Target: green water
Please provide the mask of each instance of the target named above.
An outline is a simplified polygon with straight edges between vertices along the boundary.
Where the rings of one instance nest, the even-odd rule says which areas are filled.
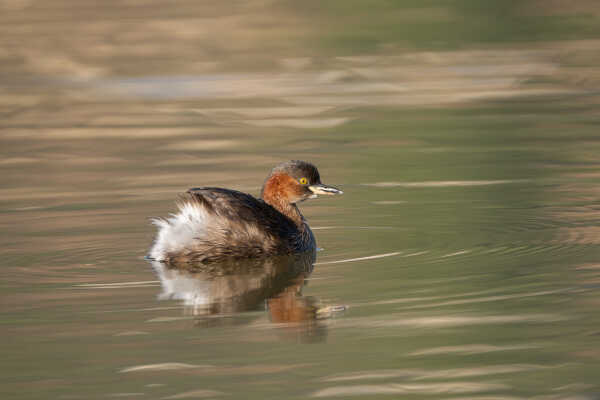
[[[567,8],[558,2],[512,1],[493,6],[474,1],[336,2],[233,3],[230,7],[181,1],[176,4],[113,2],[97,5],[68,2],[2,2],[0,54],[0,204],[2,397],[11,399],[198,398],[275,399],[289,398],[596,399],[600,390],[600,189],[599,83],[600,13],[593,2],[580,1]],[[174,199],[189,187],[222,186],[257,194],[270,167],[289,159],[308,160],[318,166],[323,182],[342,188],[344,196],[306,201],[300,207],[315,233],[319,249],[314,269],[302,273],[273,262],[217,278],[161,269],[143,259],[156,233],[149,219],[175,211]],[[210,311],[190,298],[209,286],[224,303]],[[277,311],[297,312],[286,321]]]

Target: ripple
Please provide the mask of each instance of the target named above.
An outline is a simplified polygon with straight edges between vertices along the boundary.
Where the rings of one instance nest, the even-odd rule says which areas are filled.
[[[510,386],[504,384],[467,382],[454,382],[450,383],[411,384],[394,384],[368,385],[338,386],[326,388],[313,393],[311,397],[357,396],[383,394],[409,394],[413,393],[420,394],[464,393],[483,392],[489,391],[510,389]]]
[[[457,315],[432,316],[422,317],[409,317],[404,314],[391,314],[386,317],[388,318],[376,317],[348,318],[336,321],[335,328],[342,328],[346,327],[374,329],[379,328],[394,328],[401,327],[417,329],[442,328],[451,327],[461,327],[479,325],[491,325],[515,323],[526,323],[530,324],[545,323],[550,323],[569,320],[572,318],[558,314],[535,314],[498,315],[467,315],[463,314]]]
[[[309,119],[304,118],[302,119],[279,119],[257,120],[246,121],[247,124],[259,127],[287,127],[305,129],[328,128],[334,127],[345,124],[347,122],[351,119],[343,116],[342,118],[327,118],[315,119],[317,118]]]
[[[194,75],[100,78],[93,72],[94,78],[85,85],[121,97],[138,97],[154,99],[225,99],[270,98],[298,105],[306,104],[311,106],[358,105],[381,106],[449,104],[482,99],[514,97],[529,95],[573,92],[555,85],[535,86],[522,84],[533,74],[537,76],[546,76],[556,71],[556,66],[549,57],[549,53],[533,52],[529,49],[520,53],[513,51],[508,61],[505,55],[506,51],[487,50],[478,52],[450,51],[431,53],[425,57],[419,52],[408,53],[401,56],[376,56],[368,65],[354,58],[338,58],[326,68],[315,69],[307,67],[312,64],[310,59],[301,61],[282,59],[283,71],[264,73],[216,73],[215,65]],[[84,74],[90,78],[89,70]],[[64,75],[74,75],[70,71]]]
[[[522,183],[530,181],[526,179],[519,179],[517,180],[488,180],[466,181],[434,181],[412,182],[386,182],[362,183],[363,186],[380,187],[393,187],[416,188],[450,187],[458,187],[481,186],[516,183]]]
[[[133,336],[144,335],[148,335],[149,333],[150,332],[138,331],[123,331],[125,332],[121,332],[114,335],[115,336],[119,337],[120,336]]]
[[[544,347],[540,344],[530,344],[508,345],[503,346],[486,344],[468,344],[470,345],[450,346],[445,346],[432,348],[424,350],[416,351],[406,354],[410,356],[439,355],[440,354],[463,354],[467,355],[494,352],[521,350]]]
[[[385,370],[378,370],[362,371],[346,374],[338,374],[328,377],[322,379],[322,381],[329,382],[381,379],[404,377],[413,380],[440,379],[448,379],[472,377],[511,373],[561,367],[563,365],[555,366],[546,366],[530,364],[511,364],[509,365],[496,365],[484,366],[473,368],[461,368],[442,370],[405,369]]]
[[[249,107],[215,108],[211,108],[171,109],[165,109],[164,111],[173,113],[188,112],[198,113],[210,117],[224,117],[231,118],[235,116],[262,120],[266,119],[288,117],[305,117],[323,113],[334,108],[330,106],[308,107],[310,106],[295,106],[293,107]]]
[[[454,256],[460,255],[467,254],[472,252],[472,250],[460,250],[455,252],[443,255],[439,258],[455,257]]]
[[[320,265],[331,264],[344,263],[360,261],[375,259],[396,256],[402,254],[402,252],[393,252],[389,253],[379,254],[375,255],[362,257],[347,259],[331,261],[316,263],[313,265]]]
[[[412,309],[435,308],[444,306],[468,304],[473,303],[491,302],[498,301],[531,297],[542,296],[561,293],[567,293],[573,291],[570,289],[561,289],[557,290],[542,291],[531,293],[523,293],[507,295],[490,296],[471,299],[454,300],[442,302],[427,304],[405,307],[404,309],[408,310]]]
[[[120,370],[119,372],[123,373],[143,371],[153,371],[176,370],[197,368],[206,368],[213,367],[210,365],[200,365],[190,364],[171,362],[166,363],[150,364],[134,366],[125,368]]]
[[[198,150],[201,151],[223,149],[234,147],[240,147],[240,142],[233,140],[207,140],[193,140],[177,141],[166,146],[166,148],[171,150],[188,151]]]
[[[560,228],[556,240],[563,243],[567,244],[590,245],[596,245],[600,244],[600,228],[597,226],[581,226],[579,227],[572,227],[574,228],[566,227]]]
[[[578,254],[585,250],[585,246],[594,246],[591,244],[581,244],[567,243],[548,240],[549,241],[531,242],[510,242],[500,245],[492,246],[480,246],[453,250],[439,254],[433,254],[423,262],[438,263],[449,263],[466,262],[474,258],[480,257],[484,255],[492,255],[501,257],[506,261],[519,258],[543,255],[550,256],[565,257]],[[511,234],[517,231],[504,233]]]
[[[332,226],[312,227],[311,225],[311,230],[320,230],[341,229],[369,229],[376,230],[380,229],[385,230],[391,230],[402,229],[397,227],[391,226]]]
[[[500,292],[504,292],[508,289],[504,287],[471,292],[464,292],[456,294],[451,294],[442,296],[410,297],[393,299],[370,302],[354,305],[357,306],[365,306],[380,305],[404,303],[438,300],[445,300],[455,298],[470,297],[472,296],[487,295]],[[468,279],[464,277],[459,278],[455,278],[440,280],[438,279],[434,280],[430,280],[424,283],[434,284],[451,282],[455,281]],[[519,289],[528,290],[528,286],[519,286],[512,289]],[[567,291],[570,289],[561,289],[560,291]]]
[[[161,322],[170,322],[186,320],[190,320],[194,318],[194,316],[182,316],[178,317],[158,317],[150,319],[144,322],[150,323]]]
[[[160,281],[153,280],[151,281],[140,281],[128,282],[106,283],[95,283],[81,284],[73,285],[73,287],[88,289],[113,289],[126,288],[141,287],[158,286],[160,283]]]
[[[210,397],[227,395],[227,393],[219,391],[203,389],[197,389],[199,390],[194,390],[181,393],[165,397],[162,398],[166,400],[190,398],[205,398]]]

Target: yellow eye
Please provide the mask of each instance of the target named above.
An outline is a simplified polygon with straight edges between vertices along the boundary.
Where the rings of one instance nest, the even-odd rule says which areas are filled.
[[[304,177],[300,179],[299,182],[299,183],[304,185],[308,183],[308,182],[307,178]]]

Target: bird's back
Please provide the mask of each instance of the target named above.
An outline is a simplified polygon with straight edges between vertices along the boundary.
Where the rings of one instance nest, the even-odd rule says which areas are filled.
[[[305,250],[314,245],[314,239],[308,227],[299,227],[289,218],[262,200],[241,192],[227,189],[206,187],[190,189],[178,202],[179,212],[166,219],[156,219],[152,221],[159,227],[158,235],[149,255],[153,259],[170,263],[200,262],[207,263],[233,258],[245,258],[276,254],[282,254]]]

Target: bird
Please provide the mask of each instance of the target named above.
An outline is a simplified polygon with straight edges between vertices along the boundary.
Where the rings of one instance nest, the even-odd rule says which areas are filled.
[[[215,187],[201,187],[189,189],[177,202],[178,212],[166,218],[155,218],[151,220],[158,229],[156,237],[147,257],[151,260],[173,265],[195,263],[208,264],[234,259],[247,259],[316,251],[316,241],[313,233],[298,207],[298,203],[322,195],[339,195],[344,193],[339,189],[322,183],[319,172],[313,164],[304,161],[292,160],[277,165],[271,170],[262,187],[259,199],[249,194],[234,190]]]

